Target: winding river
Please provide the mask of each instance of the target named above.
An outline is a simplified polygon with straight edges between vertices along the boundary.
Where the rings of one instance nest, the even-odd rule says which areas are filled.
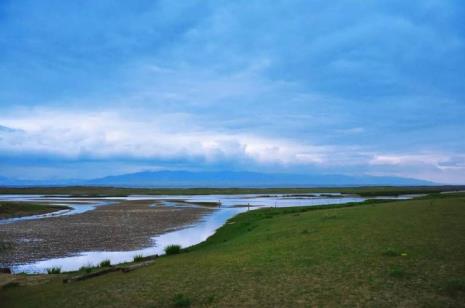
[[[145,196],[134,195],[126,197],[113,197],[86,199],[63,196],[19,195],[0,195],[0,201],[26,201],[45,202],[68,206],[70,210],[61,210],[52,213],[0,220],[0,224],[7,223],[15,223],[23,220],[40,219],[46,219],[60,215],[77,215],[84,212],[93,210],[99,206],[110,206],[115,202],[127,200],[152,200],[164,206],[194,206],[207,205],[216,206],[214,210],[197,221],[180,229],[162,234],[151,238],[151,246],[143,249],[127,251],[86,251],[67,257],[47,259],[25,264],[14,264],[11,268],[14,273],[45,273],[48,268],[55,267],[60,267],[63,272],[77,270],[83,266],[94,266],[105,260],[110,260],[114,264],[132,261],[135,255],[148,256],[158,254],[163,254],[164,247],[171,244],[176,244],[186,247],[194,245],[206,240],[210,236],[229,219],[236,215],[245,211],[268,207],[312,206],[340,204],[354,202],[362,202],[367,199],[358,196],[338,194],[317,194],[313,193],[294,195],[279,194],[267,195],[250,194],[236,195],[179,195]],[[409,199],[415,196],[400,196],[398,197],[384,197],[391,199]]]

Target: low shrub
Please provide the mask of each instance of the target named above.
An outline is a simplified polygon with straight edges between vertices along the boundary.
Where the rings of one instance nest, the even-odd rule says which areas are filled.
[[[60,274],[61,272],[61,268],[59,267],[50,267],[52,268],[48,268],[46,269],[48,274]]]
[[[104,261],[100,262],[99,266],[103,268],[104,267],[110,267],[111,265],[111,261],[107,259],[108,260],[102,260]]]
[[[173,244],[165,247],[164,252],[165,250],[166,255],[170,255],[179,254],[181,251],[181,246],[179,245]]]
[[[143,261],[144,257],[141,255],[136,255],[133,257],[133,261],[135,262],[139,262]]]
[[[87,273],[90,273],[93,269],[94,267],[90,264],[83,266],[79,268],[79,271],[83,271]]]

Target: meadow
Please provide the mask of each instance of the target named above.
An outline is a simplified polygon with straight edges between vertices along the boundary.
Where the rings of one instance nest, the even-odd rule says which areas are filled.
[[[11,307],[134,306],[140,307],[201,306],[360,306],[387,307],[398,306],[459,307],[465,304],[465,204],[465,193],[435,195],[407,201],[369,202],[341,206],[310,208],[262,209],[241,214],[233,218],[205,242],[172,255],[157,258],[152,264],[127,273],[115,272],[86,280],[64,284],[62,280],[76,273],[51,275],[43,282],[18,276],[20,284],[10,283],[0,291],[0,303],[6,307]]]

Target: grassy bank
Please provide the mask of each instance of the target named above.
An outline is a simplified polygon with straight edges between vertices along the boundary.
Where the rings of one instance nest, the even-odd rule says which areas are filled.
[[[46,284],[10,287],[0,291],[0,303],[6,307],[41,306],[45,307],[90,306],[222,306],[326,306],[357,305],[379,307],[404,306],[462,306],[465,301],[465,207],[465,195],[455,195],[447,197],[397,202],[374,203],[366,205],[315,210],[310,208],[267,209],[245,213],[234,218],[207,241],[177,255],[159,258],[153,265],[128,273],[114,273],[75,283],[63,284],[59,274],[56,280]]]
[[[32,203],[18,202],[6,202],[0,201],[0,219],[1,219],[26,216],[39,214],[43,214],[60,210],[68,208],[65,206],[56,206],[36,204]]]
[[[0,187],[0,194],[39,194],[52,195],[59,194],[75,196],[95,197],[98,196],[126,196],[132,194],[167,195],[188,195],[211,194],[277,194],[281,193],[288,194],[317,193],[340,193],[357,194],[363,196],[395,195],[406,194],[439,193],[437,192],[465,190],[465,186],[452,186],[377,186],[355,187],[331,187],[289,188],[135,188],[113,187],[76,186],[58,187],[25,187],[21,188],[9,187]]]

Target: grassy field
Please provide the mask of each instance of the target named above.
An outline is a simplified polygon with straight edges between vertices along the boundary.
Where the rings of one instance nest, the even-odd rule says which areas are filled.
[[[55,206],[36,204],[32,203],[18,202],[6,202],[0,201],[0,219],[8,218],[25,216],[38,214],[42,214],[60,210],[68,208],[63,206]]]
[[[342,193],[357,194],[363,196],[396,195],[404,194],[433,193],[448,191],[465,190],[465,186],[377,186],[355,187],[326,187],[294,188],[135,188],[113,187],[73,186],[65,187],[26,187],[22,188],[8,187],[0,187],[0,194],[43,194],[48,195],[61,194],[75,196],[85,196],[89,197],[104,196],[126,196],[132,194],[148,194],[159,195],[163,194],[174,195],[219,194],[274,194],[281,193],[290,194],[313,193]]]
[[[242,214],[234,218],[207,241],[177,255],[158,258],[152,265],[127,273],[113,273],[84,281],[65,284],[61,283],[62,275],[48,283],[29,286],[8,287],[0,291],[0,304],[5,307],[28,307],[32,306],[55,307],[82,306],[160,307],[171,306],[352,306],[393,307],[399,306],[456,307],[465,306],[465,195],[432,197],[419,200],[375,203],[328,209],[296,208],[259,210]]]

